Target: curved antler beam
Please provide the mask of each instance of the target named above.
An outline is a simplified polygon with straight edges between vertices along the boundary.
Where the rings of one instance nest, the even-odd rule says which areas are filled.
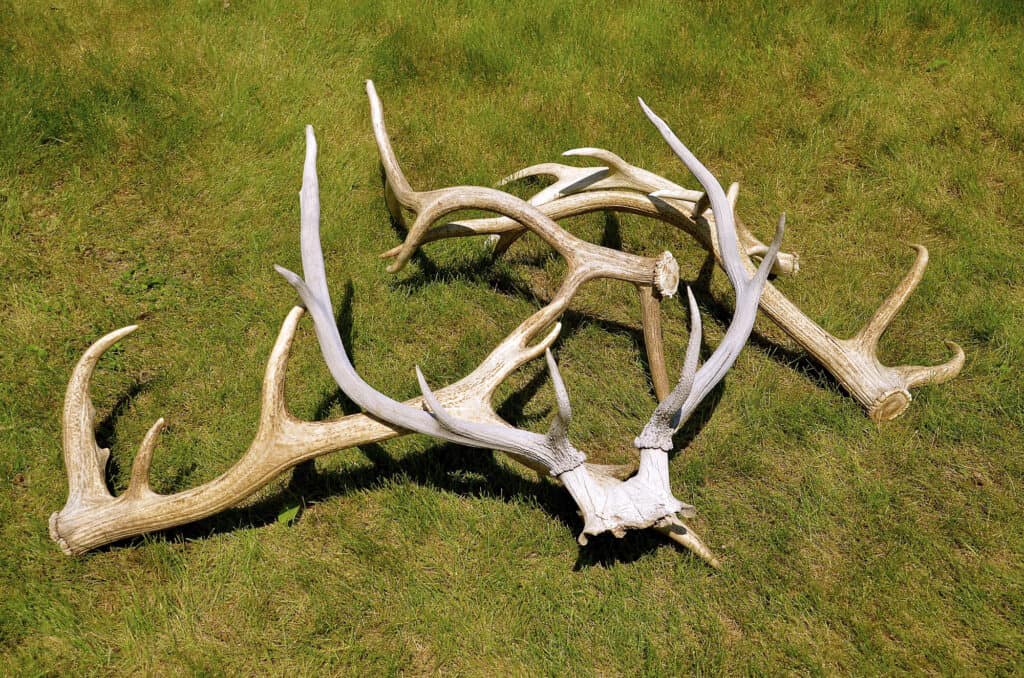
[[[555,476],[572,493],[585,518],[580,544],[589,536],[609,531],[621,537],[626,530],[680,523],[676,513],[692,514],[692,508],[675,499],[668,486],[667,455],[659,452],[661,459],[642,449],[638,473],[623,481],[608,474],[603,468],[585,463],[586,456],[567,439],[572,408],[555,360],[544,346],[560,409],[546,436],[518,429],[504,423],[471,421],[451,412],[437,399],[417,367],[417,375],[429,413],[394,401],[371,387],[354,371],[334,321],[320,240],[316,166],[316,142],[311,128],[307,128],[307,152],[301,196],[302,214],[301,246],[304,278],[279,267],[278,271],[292,284],[311,313],[324,358],[339,387],[370,414],[402,428],[462,444],[503,451]],[[505,345],[525,351],[527,340],[561,313],[579,285],[596,276],[638,281],[623,272],[621,254],[581,242],[574,247],[560,249],[570,266],[565,282],[553,301],[521,326],[522,342]],[[570,239],[528,203],[491,189],[459,187],[423,194],[420,216],[441,209],[487,208],[512,216],[542,232],[556,235],[561,244]],[[716,567],[717,562],[693,531],[681,526],[669,535]],[[727,347],[715,354],[732,353],[732,346],[744,343],[746,337],[730,339]],[[714,354],[708,364],[720,380],[722,373]],[[655,261],[647,261],[643,276],[650,276]],[[756,311],[756,296],[744,306]],[[699,345],[699,339],[690,341],[692,354]],[[728,240],[727,224],[719,228]]]
[[[954,342],[945,342],[954,355],[945,363],[935,366],[884,366],[877,358],[877,341],[920,282],[929,254],[922,245],[914,245],[918,255],[909,273],[859,333],[848,339],[837,338],[815,323],[770,283],[761,298],[761,307],[771,319],[828,370],[877,423],[899,417],[913,400],[909,389],[928,384],[940,384],[957,376],[965,363],[964,351]],[[596,211],[621,211],[658,219],[674,225],[691,235],[723,265],[708,192],[690,191],[652,173],[628,164],[616,155],[602,149],[578,149],[565,154],[597,159],[605,166],[581,168],[552,163],[532,166],[504,178],[501,183],[542,175],[555,177],[557,181],[531,198],[530,202],[555,221]],[[381,254],[382,258],[394,258],[401,252],[408,256],[419,246],[442,238],[487,235],[498,238],[494,253],[499,255],[526,231],[521,224],[505,217],[460,220],[411,231],[403,244]],[[749,276],[757,269],[748,257],[764,257],[769,249],[734,217],[739,185],[733,183],[725,193],[725,199],[732,208],[741,250],[747,254],[742,263]],[[666,396],[668,380],[661,354],[648,348],[649,362],[659,398]],[[645,334],[661,337],[656,301],[641,292]],[[772,268],[775,274],[795,273],[800,267],[795,254],[779,253]],[[378,137],[378,145],[393,155],[393,150]]]
[[[694,325],[679,385],[666,392],[649,425],[636,441],[641,453],[638,473],[623,481],[609,477],[584,462],[586,457],[567,440],[571,411],[564,385],[550,352],[546,353],[560,408],[547,437],[501,425],[475,423],[452,414],[435,398],[420,370],[416,373],[431,415],[402,406],[371,387],[354,372],[333,319],[319,234],[319,202],[316,196],[315,140],[307,127],[307,156],[303,191],[302,248],[305,279],[279,268],[311,310],[324,358],[341,389],[372,414],[414,431],[470,445],[513,453],[542,465],[562,482],[579,506],[585,522],[579,541],[586,544],[587,536],[609,532],[621,537],[627,529],[654,527],[717,567],[715,557],[678,516],[691,516],[694,508],[682,503],[671,493],[667,463],[672,435],[731,367],[752,329],[759,298],[779,250],[784,222],[781,218],[774,243],[764,251],[762,265],[748,278],[740,252],[730,196],[662,121],[641,101],[642,108],[675,152],[704,186],[711,210],[716,215],[713,238],[737,295],[736,312],[722,343],[700,369],[697,365],[701,323],[692,294],[688,294]],[[417,213],[405,244],[396,253],[391,272],[403,266],[440,216],[457,210],[484,209],[498,212],[539,235],[564,257],[570,270],[554,302],[538,313],[561,312],[577,286],[591,277],[611,277],[642,284],[644,277],[621,276],[623,262],[610,254],[610,250],[584,242],[559,228],[531,204],[492,189],[457,187],[424,192],[415,191],[404,176],[387,136],[380,102],[371,81],[367,85],[374,127],[386,179],[389,210],[400,219],[402,206]],[[622,186],[632,181],[624,172],[605,172],[597,176],[568,173],[557,181],[559,185]],[[605,152],[585,148],[613,163],[617,160]],[[546,171],[541,166],[528,171]]]

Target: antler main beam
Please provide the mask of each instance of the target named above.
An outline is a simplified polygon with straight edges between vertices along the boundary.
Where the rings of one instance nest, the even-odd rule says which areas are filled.
[[[767,285],[759,303],[766,314],[835,377],[876,422],[887,421],[902,415],[912,400],[910,389],[921,385],[942,383],[955,377],[964,366],[965,356],[958,344],[946,341],[954,356],[944,364],[933,366],[884,366],[877,358],[877,341],[920,282],[929,257],[926,247],[913,245],[918,255],[908,274],[858,333],[847,339],[837,338],[813,321],[772,284]],[[628,163],[607,149],[586,148],[567,151],[562,155],[592,158],[603,164],[597,167],[575,167],[551,162],[528,167],[500,180],[499,185],[533,176],[550,176],[556,181],[530,198],[529,202],[554,221],[598,211],[620,211],[658,219],[684,230],[713,255],[720,266],[725,265],[716,235],[716,213],[709,209],[708,192],[688,190],[664,178]],[[399,270],[418,247],[436,240],[482,234],[495,238],[494,255],[499,256],[526,231],[521,224],[507,218],[495,217],[429,224],[419,217],[402,244],[380,255],[395,260],[389,270]],[[403,182],[380,115],[380,104],[371,85],[368,89],[375,111],[374,128],[387,180],[388,207],[394,217],[401,220],[401,206],[415,211],[418,205],[404,189],[389,188],[393,182]],[[657,300],[641,292],[644,326],[652,377],[659,398],[664,398],[668,382],[661,350]],[[740,263],[749,275],[756,269],[750,258],[763,258],[768,249],[734,215],[739,186],[734,182],[725,194],[734,218],[741,249],[746,255]],[[792,253],[780,253],[771,271],[779,276],[799,271],[798,257]]]
[[[289,413],[284,398],[285,366],[303,308],[295,307],[287,315],[271,353],[264,378],[258,429],[247,451],[227,472],[207,483],[175,494],[161,495],[149,488],[148,470],[164,420],[158,420],[145,437],[133,463],[128,490],[116,497],[109,492],[105,479],[109,450],[98,446],[94,431],[95,411],[88,391],[91,377],[102,354],[137,328],[133,325],[110,333],[91,345],[75,367],[67,389],[63,417],[63,457],[68,476],[69,494],[65,507],[51,515],[49,523],[50,535],[67,555],[79,554],[126,538],[189,523],[220,512],[243,501],[278,476],[301,462],[341,449],[386,440],[408,434],[407,430],[364,414],[349,415],[333,421],[313,422],[300,420]],[[486,421],[495,417],[491,411],[477,406],[490,398],[494,374],[482,375],[479,369],[462,380],[438,392],[436,398],[467,418]],[[505,371],[510,372],[542,352],[555,339],[553,335],[528,350],[513,352],[504,344]],[[421,397],[406,401],[409,408],[421,407]]]

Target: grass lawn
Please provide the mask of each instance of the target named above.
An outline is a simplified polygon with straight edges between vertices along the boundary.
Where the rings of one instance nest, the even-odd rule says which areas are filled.
[[[0,667],[0,673],[419,674],[953,673],[1015,674],[1024,666],[1024,8],[1017,0],[907,2],[545,3],[503,7],[491,2],[99,2],[0,0]],[[415,189],[484,184],[574,147],[603,146],[638,165],[696,187],[634,103],[641,94],[722,181],[742,183],[738,213],[766,241],[783,209],[789,214],[784,249],[800,253],[801,273],[775,282],[804,312],[840,337],[858,329],[914,260],[908,243],[925,243],[932,257],[923,282],[881,343],[886,363],[936,363],[948,357],[942,339],[959,341],[969,356],[959,379],[919,389],[905,416],[879,427],[767,319],[699,415],[707,421],[670,465],[678,497],[698,506],[697,530],[725,564],[719,573],[652,532],[575,544],[580,526],[568,493],[498,455],[412,436],[328,455],[283,476],[242,506],[195,524],[69,558],[47,536],[47,519],[67,498],[59,426],[66,379],[83,349],[106,332],[136,322],[142,328],[103,357],[93,382],[99,440],[112,448],[111,486],[123,491],[139,441],[160,415],[170,422],[152,465],[154,490],[171,493],[211,480],[241,456],[255,430],[261,374],[279,325],[297,297],[271,266],[299,269],[298,200],[305,123],[317,129],[324,246],[331,283],[355,364],[370,383],[398,399],[417,395],[414,363],[438,386],[466,374],[519,322],[548,299],[565,268],[533,235],[492,264],[480,238],[435,242],[396,276],[376,256],[402,240],[387,217],[363,84],[370,77],[378,86],[397,153]],[[599,462],[624,462],[655,403],[644,367],[638,303],[632,286],[601,281],[582,288],[555,349],[574,404],[573,440]],[[595,214],[563,224],[579,236],[650,256],[671,249],[700,301],[710,348],[720,340],[732,301],[723,273],[701,278],[704,254],[680,231],[635,217]],[[289,369],[289,403],[300,418],[329,418],[353,411],[322,363],[310,321],[303,320]],[[516,373],[497,398],[500,413],[521,426],[543,431],[555,400],[541,360]],[[678,370],[687,336],[685,308],[672,302],[665,321],[669,370]],[[303,508],[294,522],[277,519],[295,505]]]

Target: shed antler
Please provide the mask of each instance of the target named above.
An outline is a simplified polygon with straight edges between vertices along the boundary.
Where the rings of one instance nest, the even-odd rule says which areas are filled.
[[[475,208],[498,212],[504,216],[479,221],[487,223],[495,222],[510,225],[511,230],[505,229],[513,240],[527,230],[532,231],[565,259],[571,269],[562,290],[574,295],[576,286],[565,287],[571,283],[580,284],[593,277],[622,277],[613,275],[593,275],[602,266],[625,270],[629,261],[618,258],[623,254],[582,240],[562,229],[542,213],[543,207],[521,201],[506,193],[491,189],[468,187],[452,187],[420,192],[413,189],[404,174],[391,145],[383,117],[383,108],[372,81],[367,81],[366,88],[370,103],[372,125],[385,177],[385,200],[391,216],[404,225],[403,207],[416,214],[403,245],[383,254],[382,258],[395,257],[387,270],[392,273],[400,270],[412,256],[420,243],[436,239],[438,231],[445,231],[443,237],[497,232],[462,227],[458,222],[432,229],[442,217],[460,209]],[[675,295],[678,284],[678,264],[670,252],[664,251],[656,261],[652,276],[628,279],[636,286],[640,298],[645,345],[655,393],[663,399],[670,390],[664,359],[660,309],[661,299]],[[523,211],[522,220],[502,210]],[[619,181],[608,177],[607,182]]]
[[[912,400],[910,389],[925,384],[938,384],[956,377],[966,360],[962,350],[956,343],[946,341],[954,357],[938,366],[884,366],[877,358],[877,342],[919,283],[929,258],[926,247],[914,245],[918,255],[909,273],[859,332],[847,340],[834,337],[805,314],[771,284],[767,285],[759,303],[767,315],[831,373],[877,422],[894,419],[904,412]],[[605,149],[583,148],[567,151],[562,155],[591,158],[603,164],[598,167],[575,167],[549,162],[525,168],[499,181],[499,185],[534,176],[552,176],[556,181],[530,198],[529,202],[555,221],[596,211],[620,211],[656,218],[683,229],[714,255],[719,266],[726,266],[714,226],[720,212],[708,212],[710,192],[692,191],[630,163]],[[396,260],[389,270],[398,270],[420,245],[446,238],[483,234],[496,238],[494,254],[500,257],[526,230],[509,218],[495,217],[428,225],[420,218],[403,243],[380,256]],[[402,182],[380,114],[380,104],[371,85],[368,90],[375,113],[375,132],[387,179],[388,207],[394,217],[401,219],[401,206],[417,211],[419,205],[403,190],[390,185]],[[657,335],[647,344],[653,380],[659,397],[663,397],[668,383],[660,353],[657,301],[642,293],[645,334]],[[734,215],[739,186],[733,182],[725,194],[743,253],[740,262],[749,275],[756,269],[748,257],[762,258],[768,250]],[[797,272],[800,266],[795,254],[779,253],[771,271],[779,276]]]
[[[776,237],[755,274],[748,278],[743,268],[730,207],[719,184],[654,113],[641,102],[641,106],[675,152],[705,186],[716,214],[716,231],[728,275],[737,293],[736,312],[721,344],[701,368],[696,367],[702,329],[695,299],[687,291],[693,325],[681,378],[663,400],[634,444],[640,449],[640,469],[625,481],[612,476],[603,468],[585,463],[586,457],[567,438],[571,412],[568,395],[551,352],[544,347],[559,406],[547,435],[517,429],[503,422],[473,420],[452,412],[435,396],[417,367],[417,375],[429,412],[396,401],[372,388],[359,376],[349,360],[333,316],[319,234],[319,204],[315,166],[315,142],[311,128],[307,128],[307,154],[301,198],[302,212],[301,248],[304,278],[279,267],[278,271],[294,286],[312,317],[324,358],[339,387],[367,413],[401,428],[461,444],[503,451],[534,468],[544,469],[563,483],[578,505],[585,520],[579,543],[586,544],[587,536],[609,532],[621,537],[627,529],[654,527],[717,567],[717,559],[679,517],[692,515],[693,508],[677,500],[669,487],[668,460],[673,435],[734,363],[752,328],[758,301],[781,242],[784,222],[781,218]],[[563,246],[570,237],[529,203],[492,189],[461,187],[416,194],[402,176],[394,154],[390,154],[391,171],[397,174],[398,194],[419,206],[417,224],[431,224],[438,215],[460,209],[487,209],[511,216],[552,242],[569,262],[570,271],[556,299],[525,324],[535,330],[551,320],[553,311],[561,312],[565,290],[602,271],[605,276],[639,282],[624,273],[620,263],[612,267],[607,250],[580,241],[571,249]]]

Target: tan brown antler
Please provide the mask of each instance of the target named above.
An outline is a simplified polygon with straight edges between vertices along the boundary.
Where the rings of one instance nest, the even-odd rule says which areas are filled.
[[[771,284],[767,285],[759,303],[767,315],[830,372],[865,409],[871,418],[879,422],[894,419],[904,412],[912,400],[910,389],[925,384],[938,384],[956,377],[966,360],[962,350],[955,342],[945,342],[954,355],[948,362],[935,366],[884,366],[877,358],[877,341],[920,281],[929,258],[925,246],[914,245],[918,255],[909,273],[859,332],[849,339],[836,338],[813,321]],[[563,155],[593,158],[604,166],[583,168],[550,163],[531,166],[502,179],[501,184],[537,175],[553,176],[557,181],[531,197],[530,202],[554,221],[597,211],[621,211],[659,219],[683,229],[714,255],[719,266],[725,266],[715,231],[716,213],[709,212],[708,192],[691,191],[653,173],[625,162],[618,156],[604,149],[587,148],[568,151]],[[525,232],[522,225],[508,218],[494,217],[433,224],[418,218],[402,244],[381,254],[396,261],[388,270],[398,270],[421,245],[445,238],[484,234],[496,238],[494,253],[500,255]],[[660,399],[666,395],[668,382],[661,353],[658,299],[641,289],[644,328],[653,382]],[[388,184],[403,182],[380,115],[380,104],[371,84],[368,89],[375,115],[375,132]],[[762,258],[769,249],[735,218],[741,249],[747,254],[742,263],[749,275],[756,267],[749,257]],[[402,206],[415,211],[419,205],[406,191],[385,187],[390,212],[400,218]],[[772,272],[783,276],[799,271],[798,257],[792,253],[779,253]],[[733,214],[740,186],[734,182],[725,194]]]

